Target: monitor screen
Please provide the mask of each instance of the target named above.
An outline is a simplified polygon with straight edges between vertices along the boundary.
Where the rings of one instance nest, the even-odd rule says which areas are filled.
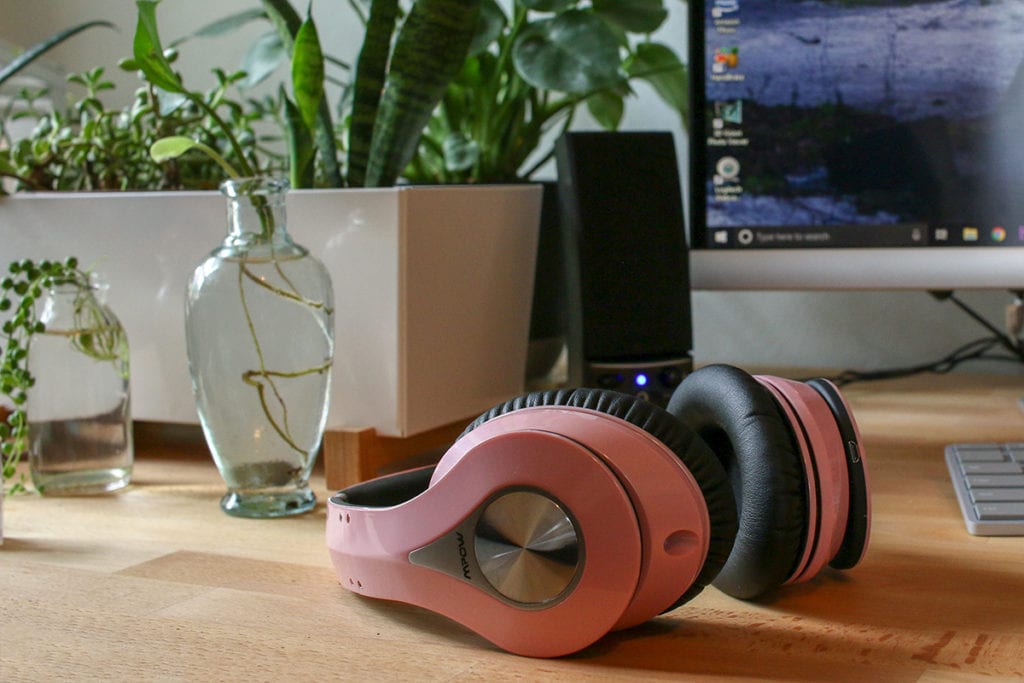
[[[698,0],[690,4],[690,57],[693,104],[690,143],[690,221],[695,289],[1024,288],[1024,3],[1020,0],[859,1],[775,0]]]

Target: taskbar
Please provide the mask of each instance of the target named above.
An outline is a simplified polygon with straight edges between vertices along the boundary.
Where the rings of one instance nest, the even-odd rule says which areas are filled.
[[[964,247],[969,246],[989,247],[1006,246],[1024,246],[1024,225],[1003,226],[999,225],[983,226],[956,224],[931,226],[922,224],[807,226],[803,228],[764,226],[708,227],[703,241],[705,248],[749,248],[753,249],[911,247],[938,246]]]

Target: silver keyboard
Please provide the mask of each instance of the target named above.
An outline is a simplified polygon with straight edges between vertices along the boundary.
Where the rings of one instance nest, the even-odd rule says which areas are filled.
[[[986,536],[1013,536],[1024,535],[1024,443],[973,443],[949,445],[945,451],[947,465],[967,529],[971,534]]]

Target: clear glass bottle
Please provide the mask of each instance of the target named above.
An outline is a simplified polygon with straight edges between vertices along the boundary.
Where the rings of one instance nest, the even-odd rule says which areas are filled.
[[[228,200],[228,234],[224,241],[195,270],[186,293],[186,337],[193,390],[206,441],[228,489],[220,505],[229,514],[246,517],[276,517],[307,512],[317,501],[308,483],[326,423],[334,346],[332,287],[327,270],[321,262],[291,240],[286,228],[284,204],[288,181],[266,178],[228,180],[221,188]]]
[[[29,355],[29,369],[35,380],[26,404],[29,427],[29,462],[31,478],[37,490],[46,495],[102,493],[122,488],[131,482],[134,454],[130,407],[129,350],[127,337],[119,320],[105,302],[106,287],[95,282],[89,287],[58,283],[46,292],[39,318],[46,331],[33,337]]]

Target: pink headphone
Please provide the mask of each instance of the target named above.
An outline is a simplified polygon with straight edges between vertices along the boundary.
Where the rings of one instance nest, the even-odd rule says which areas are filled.
[[[810,580],[827,564],[838,569],[852,568],[862,557],[869,537],[870,503],[864,458],[853,417],[837,388],[823,379],[804,383],[767,376],[755,377],[723,364],[696,370],[677,388],[666,410],[630,396],[601,390],[583,389],[531,393],[493,408],[470,425],[436,465],[375,479],[338,492],[328,501],[327,542],[340,583],[358,594],[416,604],[457,621],[510,652],[549,658],[579,651],[611,631],[636,625],[687,602],[710,583],[732,596],[750,599],[780,585]]]

